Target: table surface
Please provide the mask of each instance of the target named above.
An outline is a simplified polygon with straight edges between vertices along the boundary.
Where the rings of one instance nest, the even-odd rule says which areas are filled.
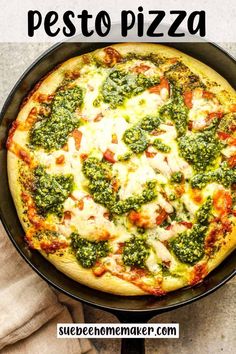
[[[146,350],[147,354],[170,354],[174,353],[185,354],[213,354],[224,353],[228,354],[235,353],[236,343],[236,279],[234,278],[216,292],[205,298],[199,301],[168,313],[154,317],[150,322],[159,323],[180,323],[180,339],[150,339],[146,340]],[[45,43],[29,44],[14,44],[0,43],[0,76],[1,80],[0,91],[0,108],[14,84],[23,72],[43,51],[47,49],[50,45]],[[117,319],[112,315],[85,305],[85,321],[95,323],[108,323],[117,322]],[[118,354],[120,351],[120,340],[116,339],[97,339],[93,341],[102,354]],[[236,58],[236,43],[221,43],[220,45],[230,52]]]

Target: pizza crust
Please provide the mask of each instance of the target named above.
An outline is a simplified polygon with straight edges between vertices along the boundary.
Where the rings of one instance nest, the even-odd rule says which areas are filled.
[[[103,276],[99,277],[94,276],[92,270],[81,267],[74,256],[67,249],[62,256],[57,253],[47,255],[44,251],[40,251],[42,255],[56,267],[60,271],[76,281],[92,288],[102,291],[119,295],[132,296],[149,294],[137,286],[127,281],[121,279],[107,272]],[[227,91],[231,97],[235,96],[235,91],[225,79],[208,66],[193,58],[175,49],[162,45],[139,43],[123,43],[110,46],[119,51],[124,56],[131,52],[142,55],[147,55],[151,53],[155,53],[160,54],[166,57],[178,57],[195,73],[204,81],[209,79],[215,83],[212,91],[216,93],[223,90]],[[70,59],[60,66],[37,85],[37,89],[31,92],[23,104],[17,118],[17,122],[24,122],[33,107],[36,105],[35,98],[39,93],[49,94],[55,90],[63,79],[64,71],[73,70],[77,67],[83,65],[83,56]],[[18,215],[25,232],[29,229],[29,225],[24,215],[24,207],[21,198],[21,188],[19,178],[18,170],[20,159],[10,151],[8,151],[7,159],[8,177],[10,188]],[[225,245],[208,261],[207,268],[207,273],[211,272],[217,266],[236,248],[236,225],[231,233],[227,236]],[[190,270],[185,279],[171,277],[163,279],[162,287],[164,291],[169,292],[183,287],[189,285],[193,270]],[[26,135],[23,133],[18,133],[13,137],[20,145],[26,148]],[[96,50],[93,54],[102,60],[104,56],[103,48]],[[227,99],[230,99],[227,95]]]

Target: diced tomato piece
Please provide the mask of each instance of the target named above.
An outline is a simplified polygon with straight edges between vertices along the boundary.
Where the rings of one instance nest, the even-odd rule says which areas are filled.
[[[122,254],[123,253],[123,249],[125,244],[124,242],[119,242],[118,244],[118,248],[116,252],[116,254]]]
[[[145,151],[145,154],[147,158],[154,158],[155,157],[157,153],[155,152],[153,152]]]
[[[93,270],[93,274],[98,277],[101,276],[107,271],[105,267],[102,263],[97,262],[94,267]]]
[[[183,221],[182,221],[178,223],[188,228],[189,229],[191,229],[193,225],[191,222]]]
[[[185,91],[183,97],[184,95],[184,102],[186,106],[190,109],[191,109],[193,105],[192,102],[193,95],[192,91]]]
[[[166,219],[168,215],[164,209],[161,209],[157,217],[156,218],[156,223],[157,225],[161,225]]]
[[[169,83],[167,79],[163,77],[164,78],[161,78],[160,84],[154,86],[148,89],[150,90],[147,90],[151,93],[161,94],[160,93],[161,89],[166,88],[168,91],[169,93],[170,88]]]
[[[232,137],[230,137],[228,141],[228,144],[231,146],[236,146],[236,138]]]
[[[65,211],[64,214],[64,220],[71,220],[71,216],[72,216],[70,211]]]
[[[138,73],[142,73],[150,69],[150,66],[143,64],[142,64],[135,66],[132,70],[133,72]]]
[[[214,96],[214,94],[208,91],[203,91],[202,97],[208,99],[212,99]]]
[[[164,229],[166,230],[170,230],[172,227],[171,223],[170,225],[169,225]]]
[[[104,114],[100,113],[98,114],[97,114],[96,118],[95,116],[94,122],[98,122],[101,121],[102,117],[103,119],[103,115]]]
[[[108,212],[104,212],[103,217],[107,219],[108,221],[110,217],[110,213]]]
[[[64,164],[65,160],[65,156],[63,154],[61,155],[60,156],[56,158],[56,164],[60,164],[58,165],[63,164]]]
[[[129,213],[129,217],[130,221],[132,221],[135,225],[138,221],[139,223],[140,217],[141,219],[141,215],[140,213],[133,210]]]
[[[75,141],[76,150],[79,150],[80,148],[82,137],[82,132],[76,129],[72,132],[72,135]]]
[[[210,121],[216,118],[221,119],[223,116],[223,112],[219,112],[221,111],[217,112],[213,112],[208,114],[207,120]]]
[[[134,211],[133,209],[129,214],[129,220],[135,225],[139,227],[146,228],[150,227],[150,218],[149,216],[144,214],[144,213]]]
[[[228,165],[232,168],[236,166],[236,155],[231,156],[228,160]]]
[[[230,136],[231,135],[227,133],[222,131],[218,131],[220,132],[217,132],[219,139],[224,140],[228,139]]]
[[[88,158],[88,154],[84,154],[86,153],[82,154],[81,153],[80,157],[82,160],[86,160]]]
[[[104,152],[103,156],[106,160],[112,163],[115,163],[116,161],[114,157],[114,153],[110,150],[108,149]]]
[[[120,53],[115,49],[112,47],[106,47],[105,49],[104,47],[105,56],[104,61],[108,66],[112,66],[116,64],[118,62],[122,61],[122,57]]]
[[[82,198],[80,201],[79,199],[78,206],[79,210],[83,210],[84,208],[84,201]]]
[[[221,216],[227,215],[231,210],[232,208],[232,199],[231,194],[227,191],[223,189],[219,189],[214,193],[213,200],[213,205],[215,209],[220,215]]]

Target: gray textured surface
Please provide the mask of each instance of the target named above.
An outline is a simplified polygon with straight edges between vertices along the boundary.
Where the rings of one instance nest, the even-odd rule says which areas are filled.
[[[177,310],[156,317],[151,321],[156,322],[176,322],[180,323],[180,339],[177,340],[171,339],[166,340],[150,339],[146,341],[146,348],[147,354],[215,354],[222,353],[231,354],[236,353],[236,280],[234,279],[213,294],[203,299],[198,302]],[[47,44],[0,44],[0,75],[1,79],[0,92],[0,105],[1,107],[8,94],[16,81],[27,67],[45,50],[50,46]],[[85,318],[86,322],[109,323],[118,321],[115,317],[105,312],[85,306]],[[93,341],[100,350],[102,354],[118,354],[120,350],[120,341],[113,339],[98,339]],[[232,44],[228,43],[223,45],[232,55],[236,57],[236,44]]]

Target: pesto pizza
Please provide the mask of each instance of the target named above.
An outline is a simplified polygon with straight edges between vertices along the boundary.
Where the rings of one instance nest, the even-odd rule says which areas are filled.
[[[234,89],[216,72],[204,64],[176,50],[163,45],[134,43],[109,46],[68,60],[41,80],[23,102],[19,113],[10,130],[7,143],[9,184],[18,214],[25,232],[25,240],[31,248],[37,250],[60,271],[77,281],[95,289],[121,295],[163,295],[170,291],[199,283],[236,248],[235,218],[236,214],[236,97]]]

